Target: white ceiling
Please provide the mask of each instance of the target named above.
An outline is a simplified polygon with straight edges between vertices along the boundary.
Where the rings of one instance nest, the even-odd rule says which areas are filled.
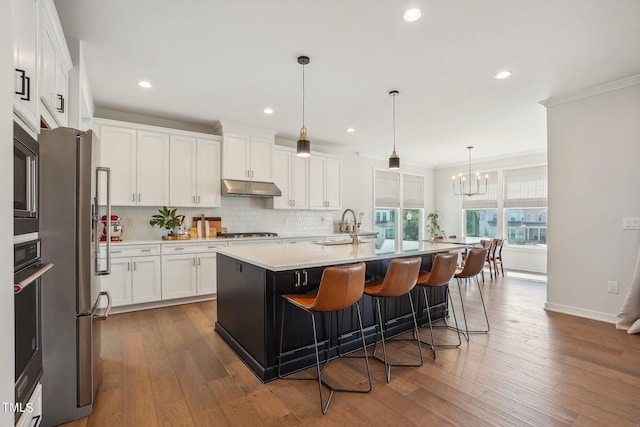
[[[274,129],[279,137],[296,140],[302,121],[302,67],[296,57],[307,54],[312,60],[305,68],[305,119],[313,149],[327,146],[385,157],[391,153],[393,138],[391,88],[401,91],[396,100],[396,146],[402,162],[432,166],[467,161],[466,145],[474,145],[474,160],[547,149],[545,110],[537,101],[640,73],[640,0],[544,0],[528,1],[500,0],[180,0],[55,0],[66,36],[85,41],[85,60],[96,106],[206,124],[218,121]],[[421,19],[410,24],[401,19],[405,8],[419,6],[424,13]],[[514,73],[506,80],[493,79],[494,74],[506,68]],[[141,89],[136,82],[150,80],[153,89]],[[269,117],[262,112],[267,105],[276,111]],[[347,127],[356,128],[355,133],[345,133]]]

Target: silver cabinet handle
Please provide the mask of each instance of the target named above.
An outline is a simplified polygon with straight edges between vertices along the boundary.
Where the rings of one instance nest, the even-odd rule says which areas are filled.
[[[132,201],[134,202],[136,201],[136,197],[135,193],[132,193]]]
[[[141,252],[150,252],[153,250],[149,249],[141,249]]]
[[[302,286],[306,286],[308,282],[308,277],[306,269],[304,272],[303,270],[304,277],[304,281],[302,285]]]
[[[192,196],[192,203],[194,203],[195,205],[196,201],[196,197],[194,196]]]
[[[138,263],[134,262],[133,263],[133,271],[136,271],[136,264]]]
[[[122,252],[120,251],[113,251],[110,253],[114,254],[118,254]]]
[[[200,266],[201,265],[201,261],[200,258],[197,258],[197,265]]]
[[[141,200],[141,193],[138,193],[138,202],[142,201]]]
[[[131,271],[131,263],[129,262],[127,262],[127,271]]]
[[[196,258],[192,258],[192,266],[196,266]]]
[[[200,204],[200,197],[198,194],[197,199],[197,203]]]
[[[179,248],[174,248],[174,251],[180,251],[186,249],[183,247],[177,247]]]
[[[294,286],[297,287],[301,286],[300,285],[300,272],[298,271],[295,272],[296,277],[296,281]]]

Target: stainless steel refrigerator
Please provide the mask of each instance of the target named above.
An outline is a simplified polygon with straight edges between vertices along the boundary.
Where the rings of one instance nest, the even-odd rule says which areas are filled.
[[[100,276],[110,273],[110,256],[109,239],[107,239],[107,265],[98,265],[99,240],[98,227],[101,214],[111,216],[109,198],[109,169],[96,166],[99,162],[98,139],[92,131],[85,132],[67,128],[60,128],[53,130],[42,130],[40,137],[40,237],[42,241],[42,257],[56,264],[56,268],[42,279],[42,286],[43,410],[42,425],[47,427],[90,415],[99,380],[101,349],[100,322],[107,319],[110,306],[110,296],[100,289]],[[103,311],[99,307],[102,297],[108,298],[107,308]]]

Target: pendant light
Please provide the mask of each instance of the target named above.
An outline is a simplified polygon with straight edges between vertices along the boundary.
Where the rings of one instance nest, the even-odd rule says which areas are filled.
[[[461,173],[458,177],[458,187],[456,187],[456,176],[452,176],[453,193],[454,195],[467,196],[469,197],[479,195],[483,195],[487,194],[488,186],[488,173],[484,178],[484,189],[481,188],[481,178],[479,173],[476,173],[475,178],[476,185],[475,186],[475,191],[472,190],[472,176],[471,153],[473,146],[467,146],[469,162],[468,160],[468,174],[466,177]]]
[[[304,66],[310,63],[310,59],[306,56],[299,56],[298,59],[298,63],[302,65],[302,127],[300,131],[300,136],[297,142],[297,150],[296,155],[299,157],[308,157],[311,155],[310,146],[310,142],[307,138],[307,130],[305,126],[304,115],[304,102],[305,98],[304,87]]]
[[[389,91],[389,95],[393,97],[393,151],[389,158],[388,169],[400,169],[400,159],[397,153],[395,144],[396,140],[396,121],[395,100],[396,96],[400,93],[396,90]]]

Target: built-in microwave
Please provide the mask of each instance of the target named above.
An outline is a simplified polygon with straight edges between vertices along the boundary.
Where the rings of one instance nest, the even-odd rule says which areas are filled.
[[[18,123],[14,122],[14,212],[14,235],[37,232],[39,223],[38,216],[38,190],[39,186],[38,167],[38,157],[39,149],[38,142],[27,133]]]

